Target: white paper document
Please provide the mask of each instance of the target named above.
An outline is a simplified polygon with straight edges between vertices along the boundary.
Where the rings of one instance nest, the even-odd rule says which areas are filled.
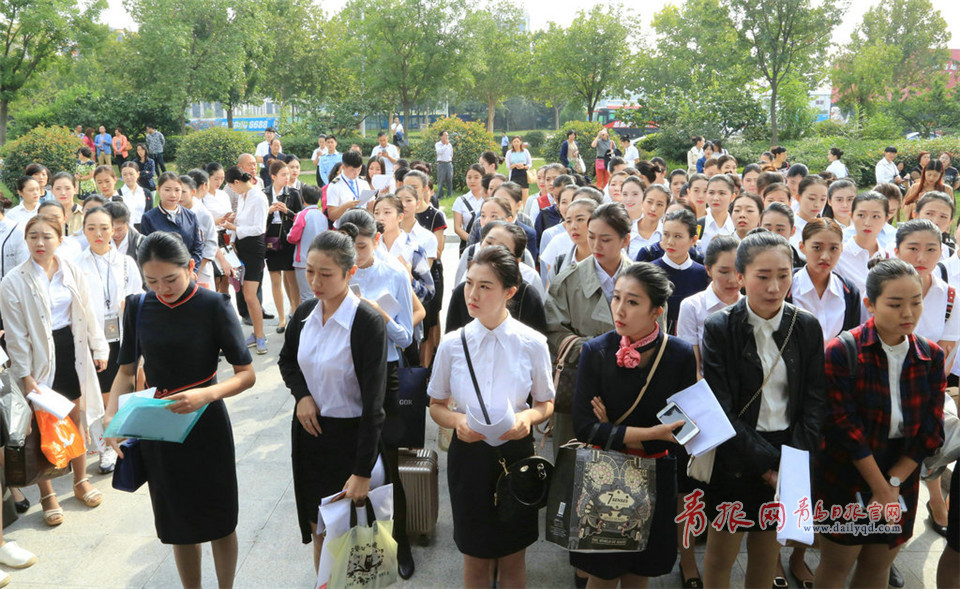
[[[358,207],[365,207],[368,202],[376,196],[376,190],[365,190],[360,193],[358,200],[359,202]]]
[[[381,307],[388,316],[395,317],[400,313],[401,309],[400,305],[396,298],[390,292],[385,292],[376,299],[377,304]]]
[[[809,452],[785,445],[781,447],[781,457],[778,474],[777,487],[777,495],[782,506],[776,540],[782,545],[786,545],[787,541],[792,540],[811,546],[814,540],[813,501],[811,494],[811,479],[809,457]]]
[[[378,191],[384,188],[389,187],[392,179],[391,175],[382,174],[373,176],[371,180],[371,184],[374,190]]]
[[[129,401],[137,397],[150,399],[154,398],[156,391],[156,386],[148,389],[127,394],[121,395],[118,398],[118,411]]]
[[[488,411],[492,423],[488,426],[484,419],[483,414],[479,407],[468,404],[466,411],[469,428],[485,436],[485,443],[495,447],[504,444],[505,440],[500,440],[500,436],[511,430],[515,422],[515,414],[512,405],[508,402],[495,410],[488,407]]]
[[[694,422],[701,431],[685,445],[686,451],[693,456],[698,456],[718,446],[724,442],[734,437],[735,433],[734,429],[714,394],[705,380],[700,380],[695,384],[671,396],[667,399],[677,404]]]
[[[1,346],[0,348],[0,365],[6,365],[6,364],[9,360],[9,358]]]
[[[73,402],[45,385],[38,385],[38,391],[32,391],[27,394],[27,399],[39,407],[61,420],[68,416],[75,406]]]

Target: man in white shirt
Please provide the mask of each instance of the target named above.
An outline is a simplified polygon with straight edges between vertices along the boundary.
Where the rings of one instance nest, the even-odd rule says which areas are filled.
[[[348,210],[361,205],[361,197],[365,191],[370,191],[370,187],[366,180],[359,177],[363,166],[363,158],[359,152],[349,151],[343,154],[339,180],[330,184],[327,190],[327,216],[332,221],[336,221]]]
[[[637,162],[640,158],[638,149],[633,145],[629,137],[625,136],[621,137],[622,144],[623,158],[628,167],[635,167]]]
[[[694,143],[694,144],[688,152],[687,154],[688,174],[693,174],[697,172],[696,162],[704,155],[703,151],[703,147],[705,143],[703,136],[696,136],[692,138]]]
[[[270,144],[276,136],[276,130],[272,127],[268,127],[264,132],[264,140],[257,145],[255,152],[255,156],[258,167],[263,167],[263,162],[264,158],[270,151]]]
[[[435,148],[437,159],[437,200],[441,199],[445,196],[453,196],[453,147],[449,140],[449,134],[447,130],[442,130],[439,137],[439,141],[435,144]]]
[[[317,186],[322,186],[323,182],[321,180],[319,163],[322,156],[327,155],[328,151],[326,145],[326,135],[320,134],[318,137],[318,146],[312,153],[311,160],[316,167]]]
[[[883,158],[876,164],[875,171],[876,180],[877,184],[888,182],[894,183],[898,185],[902,183],[903,179],[900,176],[894,161],[898,153],[896,147],[889,146],[884,149]]]
[[[400,158],[399,150],[396,146],[388,142],[388,137],[386,132],[382,131],[378,133],[378,140],[379,144],[372,149],[370,157],[381,157],[384,161],[385,168],[384,173],[389,176],[392,177],[395,162]]]

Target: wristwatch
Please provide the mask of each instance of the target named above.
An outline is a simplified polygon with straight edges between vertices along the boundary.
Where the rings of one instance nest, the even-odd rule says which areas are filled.
[[[900,478],[895,476],[891,476],[889,480],[889,484],[893,487],[898,489],[901,485],[901,480]]]

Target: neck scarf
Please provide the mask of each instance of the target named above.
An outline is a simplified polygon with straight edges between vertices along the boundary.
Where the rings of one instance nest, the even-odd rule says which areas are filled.
[[[658,338],[660,331],[659,325],[656,325],[652,332],[646,336],[635,342],[631,343],[627,336],[622,336],[620,342],[620,347],[616,354],[617,362],[618,366],[628,368],[636,368],[640,363],[641,357],[641,353],[652,348]]]

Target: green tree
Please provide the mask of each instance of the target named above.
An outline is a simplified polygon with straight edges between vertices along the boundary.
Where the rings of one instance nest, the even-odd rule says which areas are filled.
[[[472,82],[468,86],[470,95],[483,99],[487,107],[487,131],[493,132],[496,107],[520,85],[522,77],[529,67],[530,55],[530,37],[523,29],[522,9],[507,1],[467,14],[464,29],[468,34],[470,45]]]
[[[816,71],[818,64],[823,62],[831,38],[832,24],[838,22],[845,8],[838,3],[825,2],[815,6],[810,0],[769,0],[759,4],[751,0],[725,0],[731,12],[731,16],[742,43],[749,49],[750,63],[767,83],[770,93],[770,123],[771,143],[778,143],[777,103],[781,84],[791,75]]]
[[[340,13],[334,26],[346,27],[360,45],[348,62],[363,82],[362,94],[376,96],[376,102],[399,104],[407,122],[412,107],[436,96],[443,89],[459,86],[465,73],[463,68],[465,41],[463,26],[465,11],[462,3],[451,0],[352,0]],[[359,84],[351,90],[356,93],[361,88]]]
[[[4,159],[3,181],[12,194],[16,194],[16,182],[28,165],[34,162],[43,164],[53,173],[64,171],[73,172],[76,162],[76,152],[84,144],[67,127],[46,127],[41,125],[20,137],[12,140],[0,148],[0,157]]]
[[[542,40],[541,56],[545,63],[550,65],[550,70],[541,74],[555,76],[563,83],[569,86],[576,97],[581,100],[587,109],[588,119],[592,122],[597,103],[605,96],[622,94],[627,88],[628,73],[633,69],[634,56],[630,50],[630,34],[633,28],[628,24],[632,16],[618,4],[592,7],[589,11],[580,10],[569,27],[565,29],[551,23]]]
[[[551,22],[548,31],[534,36],[532,44],[531,72],[524,82],[524,92],[534,99],[543,103],[554,111],[554,124],[555,130],[560,130],[561,114],[574,97],[573,90],[564,78],[555,73],[556,64],[551,61],[550,44],[547,40],[550,34],[560,29]]]
[[[70,0],[46,0],[39,2],[28,0],[4,0],[0,5],[0,35],[4,39],[0,61],[0,145],[5,144],[10,102],[14,100],[27,82],[47,69],[61,52],[69,50],[79,37],[90,30],[106,3],[102,0],[95,0],[82,9],[78,3]]]
[[[885,95],[893,85],[894,70],[901,57],[901,48],[880,43],[862,46],[850,44],[843,48],[837,58],[835,67],[832,72],[832,81],[838,92],[838,105],[845,110],[855,110],[861,118],[873,113],[875,109],[875,99]]]
[[[960,129],[960,92],[957,87],[947,88],[946,76],[937,75],[932,77],[929,87],[921,90],[909,91],[905,97],[890,101],[885,110],[903,124],[908,130],[920,132],[925,137],[931,132],[944,130],[953,131]]]

